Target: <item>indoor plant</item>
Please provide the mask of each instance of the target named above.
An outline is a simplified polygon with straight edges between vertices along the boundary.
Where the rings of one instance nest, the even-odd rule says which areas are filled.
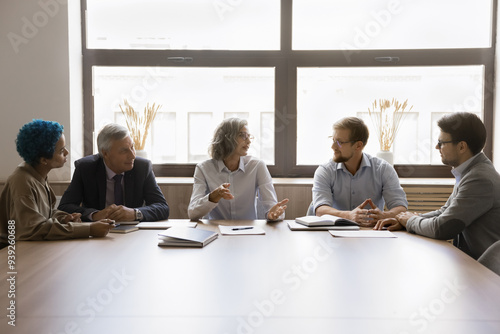
[[[143,115],[139,115],[129,103],[125,98],[124,103],[124,109],[120,104],[120,108],[125,117],[127,126],[128,128],[136,150],[136,154],[140,156],[146,157],[147,155],[144,150],[151,125],[156,116],[157,112],[161,105],[156,106],[154,103],[151,107],[148,103],[144,109]]]
[[[392,164],[393,164],[393,153],[390,151],[400,125],[405,113],[410,111],[413,107],[412,105],[407,111],[406,109],[408,105],[408,99],[401,103],[393,97],[392,101],[385,99],[375,100],[372,105],[372,109],[368,108],[369,114],[375,126],[375,130],[377,134],[380,145],[380,151],[377,155]]]

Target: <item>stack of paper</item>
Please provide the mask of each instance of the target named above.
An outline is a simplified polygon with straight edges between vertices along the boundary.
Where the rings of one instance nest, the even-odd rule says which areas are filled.
[[[298,222],[291,220],[287,220],[289,221],[286,221],[290,230],[295,231],[300,231],[321,230],[358,230],[361,228],[358,226],[338,226],[334,225],[312,226],[307,226],[302,224],[296,223]]]
[[[329,231],[334,237],[338,237],[359,238],[396,238],[396,235],[389,231],[385,230],[362,230],[360,231]]]
[[[136,225],[139,229],[168,229],[168,228],[176,226],[191,227],[193,228],[197,226],[197,222],[182,221],[178,221],[169,220],[165,221],[153,222],[142,222]]]
[[[108,232],[113,233],[127,233],[139,230],[135,225],[124,225],[118,224],[117,226],[109,230],[111,231]]]

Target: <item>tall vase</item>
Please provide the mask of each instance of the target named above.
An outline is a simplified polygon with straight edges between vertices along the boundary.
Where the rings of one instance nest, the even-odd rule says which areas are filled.
[[[148,155],[146,150],[136,150],[136,156],[143,158],[148,159]]]
[[[393,152],[386,150],[380,150],[376,155],[377,157],[382,159],[389,163],[389,164],[394,165],[393,160]]]

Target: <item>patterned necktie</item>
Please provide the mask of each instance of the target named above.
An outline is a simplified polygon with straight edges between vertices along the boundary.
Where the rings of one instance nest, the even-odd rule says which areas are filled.
[[[115,181],[114,188],[114,192],[115,204],[118,205],[123,205],[123,190],[121,182],[123,176],[122,174],[118,174],[113,177],[113,178]]]

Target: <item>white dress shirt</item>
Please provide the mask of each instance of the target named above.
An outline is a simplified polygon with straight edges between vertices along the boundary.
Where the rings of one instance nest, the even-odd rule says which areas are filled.
[[[118,174],[114,173],[104,162],[106,173],[106,198],[105,207],[107,207],[115,203],[114,196],[114,189],[115,181],[113,177]],[[91,221],[95,221],[93,218],[93,214],[99,211],[94,211],[88,215],[88,217]],[[124,189],[124,178],[121,179],[122,189]],[[121,174],[124,175],[124,173]]]
[[[210,159],[198,164],[195,169],[193,190],[188,210],[189,219],[197,219],[201,218],[230,220],[231,219],[266,219],[269,211],[273,206],[277,204],[277,196],[273,185],[271,176],[264,162],[250,156],[242,156],[237,170],[231,172],[221,160]],[[223,183],[231,183],[229,188],[235,199],[229,200],[222,199],[217,203],[209,202],[209,194]],[[284,213],[279,219],[284,219]]]

